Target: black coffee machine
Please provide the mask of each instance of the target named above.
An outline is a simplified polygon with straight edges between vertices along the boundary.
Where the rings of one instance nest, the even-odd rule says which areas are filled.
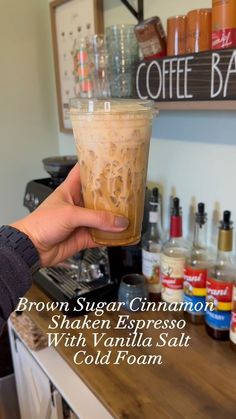
[[[76,303],[78,297],[84,297],[89,301],[115,301],[117,298],[117,294],[120,278],[127,273],[141,273],[141,244],[133,246],[88,249],[78,253],[71,258],[53,267],[40,269],[34,276],[34,282],[48,294],[53,300],[60,301],[68,301],[72,311],[65,314],[73,314],[72,310]],[[61,156],[47,158],[42,161],[46,172],[51,176],[46,178],[33,180],[27,183],[24,198],[24,206],[31,212],[37,208],[56,188],[66,177],[69,172],[77,162],[77,156]],[[147,224],[148,211],[145,210],[144,215],[143,228],[143,232],[146,230]],[[147,188],[146,193],[145,208],[148,208],[149,194]]]

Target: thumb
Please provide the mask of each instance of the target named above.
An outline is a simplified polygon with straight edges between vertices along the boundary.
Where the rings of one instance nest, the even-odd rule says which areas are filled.
[[[78,227],[91,227],[96,228],[100,230],[113,232],[117,232],[125,230],[129,224],[129,220],[123,216],[114,214],[110,212],[105,211],[101,211],[89,209],[86,208],[73,206],[70,211],[71,211],[68,218],[70,223],[70,226],[74,229]]]

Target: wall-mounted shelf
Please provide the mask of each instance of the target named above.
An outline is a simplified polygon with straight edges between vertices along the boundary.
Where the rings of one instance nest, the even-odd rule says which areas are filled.
[[[151,99],[157,101],[157,107],[161,110],[236,110],[236,49],[226,49],[222,50],[216,50],[179,56],[165,57],[159,59],[142,61],[138,66],[136,76],[136,93],[140,99]]]
[[[176,101],[170,102],[156,102],[156,108],[161,111],[205,111],[203,110],[212,111],[236,111],[236,101],[234,100],[230,101],[226,100],[227,101],[210,101],[182,102],[178,101],[177,103]]]

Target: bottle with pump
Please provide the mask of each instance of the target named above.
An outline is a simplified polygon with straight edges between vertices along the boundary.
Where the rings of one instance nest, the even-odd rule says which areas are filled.
[[[230,211],[224,211],[223,216],[223,220],[220,222],[218,240],[218,250],[216,263],[210,271],[209,269],[206,285],[206,303],[211,303],[212,307],[207,307],[205,319],[206,325],[206,329],[209,335],[215,339],[220,340],[228,340],[229,338],[230,321],[231,317],[232,301],[233,283],[236,278],[236,272],[231,257],[232,250],[233,230]]]
[[[207,270],[210,266],[209,256],[207,250],[207,215],[205,212],[205,203],[198,203],[198,210],[195,214],[194,236],[192,248],[190,256],[187,260],[184,272],[184,302],[192,304],[192,308],[184,312],[186,319],[195,324],[200,324],[204,323],[205,309],[206,284],[207,276]]]
[[[162,230],[160,221],[159,206],[159,193],[158,188],[153,188],[150,203],[149,219],[148,228],[147,232],[143,235],[142,240],[142,272],[146,279],[148,288],[149,296],[150,301],[160,301],[161,292],[160,273],[160,258],[162,247]]]
[[[161,258],[161,279],[162,285],[161,296],[162,300],[168,303],[176,302],[178,303],[183,301],[183,282],[185,262],[190,252],[190,244],[183,238],[182,231],[182,209],[180,206],[179,198],[175,197],[173,200],[173,206],[171,210],[170,237],[168,241],[163,246]]]

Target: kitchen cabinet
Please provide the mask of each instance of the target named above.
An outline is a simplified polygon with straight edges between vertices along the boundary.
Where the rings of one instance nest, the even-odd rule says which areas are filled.
[[[10,345],[8,335],[7,327],[4,327],[2,332],[0,336],[0,419],[20,419],[19,412],[18,402],[17,398],[15,382],[15,377],[13,369],[12,360],[10,349]]]
[[[48,419],[63,419],[62,399],[58,391],[53,386],[48,378],[25,346],[11,329],[11,344],[14,366],[18,398],[20,409],[21,418]]]
[[[16,384],[21,414],[21,419],[90,419],[96,417],[96,419],[112,419],[111,415],[106,408],[98,399],[90,389],[72,369],[54,348],[50,347],[37,351],[31,351],[22,341],[9,320],[8,325],[16,380]],[[96,411],[96,416],[93,415]]]

